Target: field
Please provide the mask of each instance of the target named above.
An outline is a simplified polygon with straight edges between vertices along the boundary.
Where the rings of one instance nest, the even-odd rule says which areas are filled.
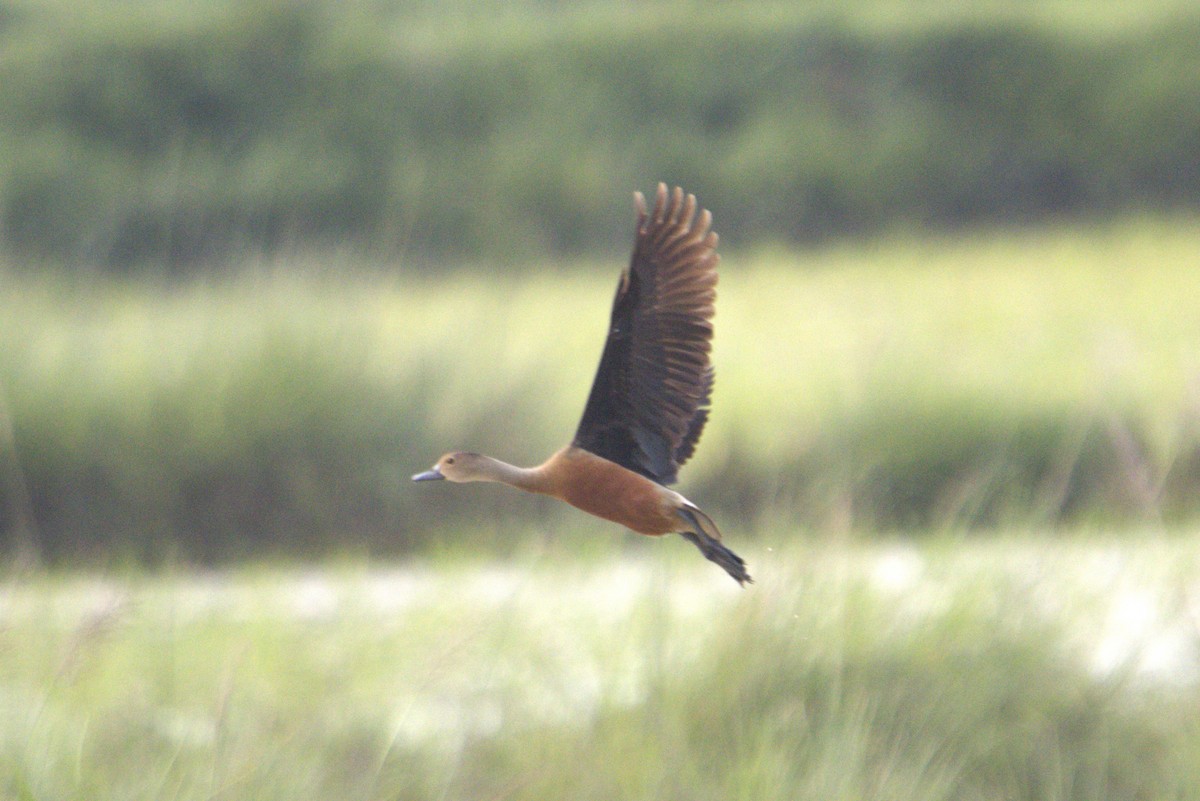
[[[848,799],[1021,801],[1195,798],[1200,789],[1196,541],[1098,536],[1051,544],[1044,538],[1002,536],[985,543],[851,543],[747,548],[759,583],[741,591],[676,541],[620,561],[579,560],[555,548],[496,564],[475,560],[390,566],[348,562],[318,570],[256,566],[216,573],[12,575],[0,594],[0,797],[18,799],[508,799]]]
[[[0,16],[0,801],[624,801],[1191,801],[1200,797],[1200,20],[1195,0],[765,2],[470,0],[114,2],[7,0]],[[614,286],[633,231],[629,190],[678,182],[713,210],[722,241],[713,417],[679,488],[713,516],[756,580],[743,590],[678,537],[640,538],[562,505],[492,486],[415,485],[408,479],[448,449],[471,449],[531,465],[571,437],[598,361]]]
[[[1200,329],[1197,220],[1180,218],[923,239],[903,234],[829,249],[726,252],[718,308],[716,413],[682,489],[713,513],[757,580],[742,591],[680,539],[641,540],[548,503],[487,487],[414,487],[406,479],[449,447],[470,447],[528,463],[546,454],[571,432],[595,365],[619,259],[508,273],[477,267],[432,277],[338,257],[256,265],[199,280],[157,282],[10,270],[0,297],[3,494],[15,558],[0,586],[0,798],[29,799],[823,799],[987,801],[1185,799],[1200,795],[1200,646],[1195,486]]]

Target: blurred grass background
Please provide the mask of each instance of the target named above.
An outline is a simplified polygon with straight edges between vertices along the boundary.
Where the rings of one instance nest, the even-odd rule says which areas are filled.
[[[431,279],[349,261],[306,262],[292,258],[219,275],[172,281],[9,273],[1,323],[0,394],[15,437],[5,448],[8,542],[21,535],[45,558],[221,561],[262,553],[318,555],[353,550],[391,556],[431,547],[448,538],[478,545],[512,536],[498,520],[558,527],[578,520],[572,510],[493,488],[475,487],[467,500],[452,487],[412,488],[407,477],[450,448],[478,450],[533,464],[571,437],[599,356],[616,269],[570,264],[548,277],[533,269],[483,277],[469,269]],[[1200,320],[1192,300],[1200,295],[1200,221],[1182,217],[1080,227],[935,237],[902,236],[799,253],[768,250],[727,255],[718,311],[716,413],[683,486],[741,538],[762,527],[815,532],[986,530],[993,527],[1188,522],[1200,509],[1194,489],[1200,469]]]
[[[1197,797],[1196,527],[1200,473],[1200,14],[1191,2],[689,2],[237,2],[0,0],[0,712],[0,798],[379,799],[1187,799]],[[630,190],[680,183],[713,211],[724,257],[717,318],[715,414],[680,488],[716,518],[758,582],[742,593],[680,541],[635,538],[557,504],[491,487],[412,487],[408,477],[453,447],[536,463],[571,436],[598,359],[614,285],[633,236]]]

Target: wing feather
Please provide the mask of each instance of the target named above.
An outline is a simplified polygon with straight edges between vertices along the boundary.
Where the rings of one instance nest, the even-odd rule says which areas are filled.
[[[708,418],[713,382],[711,347],[718,260],[716,233],[711,231],[712,214],[698,207],[695,197],[659,184],[653,208],[648,212],[643,196],[636,192],[637,232],[630,265],[622,274],[614,300],[608,336],[598,370],[573,444],[664,484],[675,482],[679,468],[691,457]]]

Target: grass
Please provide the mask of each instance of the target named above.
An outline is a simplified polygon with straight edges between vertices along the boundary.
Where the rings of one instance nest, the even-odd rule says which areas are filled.
[[[393,550],[427,547],[439,530],[479,529],[481,541],[503,542],[505,523],[559,520],[554,507],[477,487],[468,506],[443,487],[415,494],[407,477],[450,448],[486,451],[521,464],[538,461],[571,436],[598,358],[618,263],[503,273],[480,266],[437,279],[377,270],[337,257],[320,267],[301,260],[193,282],[159,284],[11,272],[0,305],[0,401],[14,432],[2,455],[5,519],[29,519],[43,553],[53,557],[121,552],[138,559],[221,559],[265,548],[320,553],[346,546]],[[716,325],[716,408],[697,458],[684,473],[684,490],[720,518],[842,529],[1077,524],[1099,519],[1178,523],[1196,516],[1194,483],[1200,474],[1200,324],[1190,301],[1200,292],[1193,256],[1200,234],[1194,218],[920,240],[905,236],[808,252],[726,253]]]
[[[721,389],[741,416],[766,422],[783,411],[789,432],[825,425],[830,418],[906,397],[919,404],[934,395],[988,397],[993,404],[1033,412],[1075,407],[1139,408],[1161,424],[1175,417],[1200,367],[1200,351],[1190,346],[1199,331],[1184,295],[1195,280],[1187,269],[1189,229],[1150,223],[1106,228],[1055,230],[978,238],[900,239],[871,246],[829,250],[790,260],[793,273],[786,275],[787,261],[758,262],[747,276],[728,266],[722,287],[717,356],[724,380]],[[755,446],[769,448],[770,425],[761,425]]]
[[[13,798],[174,799],[589,799],[1084,799],[1187,798],[1197,793],[1197,628],[1191,596],[1199,552],[1193,539],[1058,541],[1007,536],[989,542],[798,545],[778,531],[747,551],[759,583],[742,592],[677,540],[625,560],[579,561],[556,545],[497,566],[463,561],[396,566],[343,563],[321,571],[259,566],[209,574],[27,574],[10,576],[0,594],[0,795]]]
[[[566,270],[489,273],[483,268],[434,279],[402,271],[382,275],[344,257],[318,268],[297,262],[181,284],[9,273],[0,296],[0,398],[14,437],[2,447],[5,518],[30,520],[46,556],[67,557],[118,551],[134,558],[225,558],[258,550],[321,553],[348,545],[390,551],[427,547],[438,535],[472,526],[495,545],[533,511],[545,527],[562,525],[555,507],[475,487],[468,502],[442,487],[416,494],[406,478],[448,449],[466,448],[530,464],[566,441],[575,426],[598,358],[619,260]],[[1200,229],[1192,218],[959,238],[895,238],[820,250],[726,254],[717,315],[715,413],[682,489],[722,519],[846,530],[891,526],[952,529],[1121,519],[1135,523],[1191,520],[1200,465],[1200,321],[1192,308],[1200,283],[1193,261]]]

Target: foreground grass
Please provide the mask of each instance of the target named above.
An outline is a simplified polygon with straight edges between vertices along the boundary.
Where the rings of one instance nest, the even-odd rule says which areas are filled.
[[[1097,537],[1053,544],[1015,538],[963,545],[840,545],[751,549],[759,583],[742,592],[676,541],[624,561],[576,562],[553,550],[498,566],[470,564],[313,570],[260,569],[198,575],[31,575],[10,577],[0,592],[0,796],[25,799],[551,799],[1075,799],[1190,798],[1200,792],[1198,640],[1193,599],[1200,553],[1194,540],[1111,541]]]

